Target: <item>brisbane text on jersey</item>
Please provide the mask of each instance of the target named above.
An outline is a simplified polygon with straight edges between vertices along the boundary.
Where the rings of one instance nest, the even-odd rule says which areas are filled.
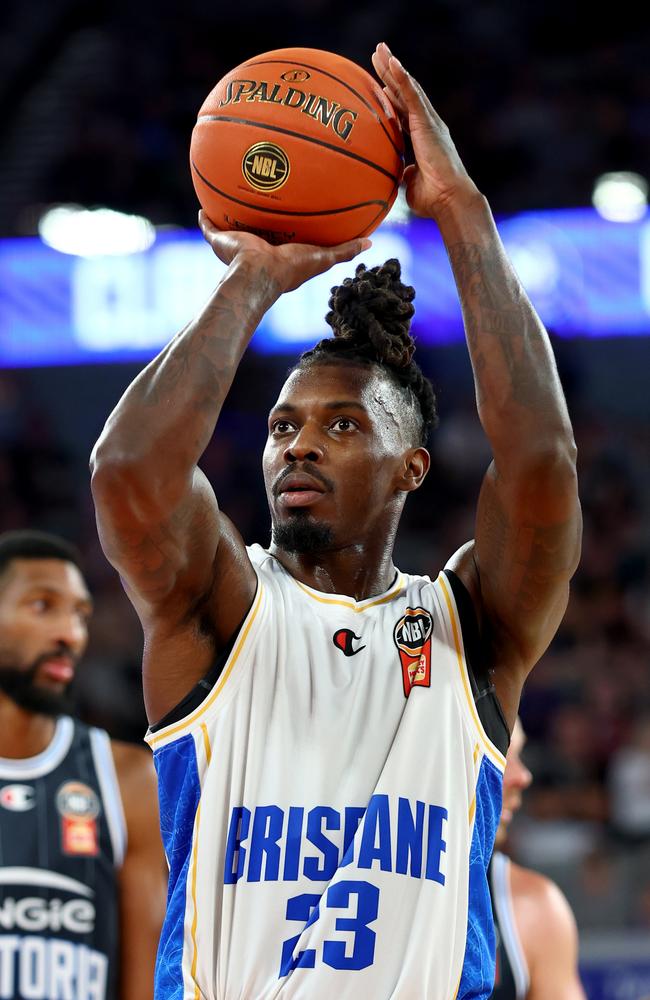
[[[243,806],[232,808],[228,833],[224,870],[224,882],[231,885],[242,879],[250,882],[269,881],[297,881],[301,870],[304,877],[318,882],[331,880],[339,869],[355,862],[358,868],[371,870],[376,863],[380,870],[445,884],[444,860],[447,844],[443,835],[448,818],[447,808],[401,797],[396,800],[385,794],[373,794],[367,807],[347,806],[342,812],[332,807],[318,806],[308,810],[299,805],[284,809],[276,805],[261,806],[251,809]]]

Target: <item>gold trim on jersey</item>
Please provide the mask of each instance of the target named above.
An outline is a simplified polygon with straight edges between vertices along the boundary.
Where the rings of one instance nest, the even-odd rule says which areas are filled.
[[[314,590],[292,577],[297,586],[310,597],[320,603],[337,606],[342,606],[347,608],[355,613],[361,613],[371,608],[388,602],[395,598],[404,588],[405,584],[403,574],[400,573],[395,584],[387,593],[375,600],[367,599],[368,603],[364,602],[357,602],[352,599],[346,600],[339,597],[335,597],[331,598],[324,595],[317,594]]]
[[[204,722],[201,725],[201,730],[202,732],[207,764],[209,765],[211,761],[211,748],[207,726]]]
[[[470,685],[461,642],[462,631],[459,623],[455,606],[451,599],[444,575],[442,572],[436,581],[439,583],[445,599],[451,625],[458,665],[467,702],[480,739],[484,750],[492,761],[502,772],[506,764],[506,759],[497,747],[491,742],[484,729],[476,708]]]
[[[234,649],[217,683],[211,692],[196,710],[178,723],[146,737],[146,741],[153,750],[161,743],[181,732],[186,731],[210,708],[223,689],[242,651],[244,644],[261,605],[263,586],[260,579],[258,586],[258,591],[247,620],[241,631]]]
[[[201,800],[199,800],[196,813],[195,824],[192,841],[192,855],[190,863],[191,873],[191,894],[193,913],[190,934],[192,945],[192,958],[190,970],[190,975],[194,989],[193,1000],[200,1000],[203,995],[197,982],[196,977],[198,962],[198,949],[196,937],[199,911],[196,892],[197,886],[198,852],[200,824],[201,818]],[[202,722],[201,729],[205,756],[208,766],[212,755],[210,739],[206,724]]]
[[[200,800],[197,809],[194,835],[193,854],[191,865],[192,874],[191,879],[191,894],[193,910],[193,917],[190,931],[192,944],[192,959],[190,973],[194,989],[194,1000],[200,1000],[201,992],[196,979],[196,975],[198,960],[198,950],[196,940],[196,934],[198,919],[198,909],[196,896],[197,868],[198,842],[201,812],[201,803]]]

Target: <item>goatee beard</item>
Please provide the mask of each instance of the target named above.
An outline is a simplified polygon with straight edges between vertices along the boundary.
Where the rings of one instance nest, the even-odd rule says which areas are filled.
[[[291,518],[281,523],[273,523],[272,530],[272,541],[279,548],[287,552],[302,554],[315,553],[331,549],[333,542],[333,533],[330,526],[314,521],[306,511],[301,513],[296,512]]]

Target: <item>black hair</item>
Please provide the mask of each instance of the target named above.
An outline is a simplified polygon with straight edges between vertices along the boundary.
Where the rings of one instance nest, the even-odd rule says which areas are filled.
[[[16,530],[6,532],[0,535],[0,577],[14,559],[56,559],[72,563],[83,573],[81,554],[73,544],[64,539],[52,534],[35,530]]]
[[[400,262],[391,258],[382,265],[367,269],[364,264],[357,265],[354,278],[346,278],[341,285],[332,288],[326,322],[333,328],[334,336],[323,339],[299,358],[296,368],[325,363],[349,363],[379,367],[384,371],[412,405],[416,417],[418,444],[426,445],[430,433],[437,424],[436,399],[432,385],[414,360],[415,342],[409,331],[414,309],[415,288],[402,284]]]

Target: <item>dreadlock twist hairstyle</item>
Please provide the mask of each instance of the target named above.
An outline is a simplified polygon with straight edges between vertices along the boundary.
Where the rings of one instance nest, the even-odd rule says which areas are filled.
[[[399,386],[412,393],[419,407],[421,443],[426,443],[430,432],[437,424],[436,401],[432,385],[413,358],[416,345],[409,331],[414,311],[415,288],[402,283],[400,264],[397,259],[390,259],[382,265],[367,269],[364,264],[357,265],[354,278],[346,278],[341,285],[333,287],[325,320],[333,328],[334,336],[322,340],[299,358],[298,367],[314,363],[343,362],[379,366],[388,372]]]

